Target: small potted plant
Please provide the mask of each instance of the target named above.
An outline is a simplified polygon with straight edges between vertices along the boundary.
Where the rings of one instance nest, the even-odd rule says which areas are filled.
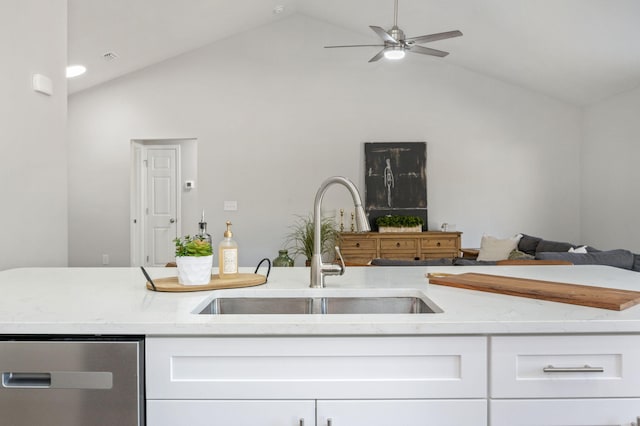
[[[174,240],[176,249],[175,253],[176,259],[178,278],[178,282],[183,285],[204,285],[210,283],[213,263],[213,256],[211,244],[205,240],[187,235],[182,238],[177,238]]]
[[[376,223],[380,233],[389,232],[421,232],[423,223],[422,218],[415,216],[387,215],[376,218]]]
[[[313,254],[314,236],[314,224],[312,216],[297,216],[298,218],[294,224],[290,227],[291,232],[287,237],[286,243],[288,251],[294,258],[300,255],[304,256],[306,266],[309,265]],[[334,248],[339,241],[340,235],[335,226],[335,221],[331,218],[321,218],[321,250],[324,257],[330,257],[334,255]]]

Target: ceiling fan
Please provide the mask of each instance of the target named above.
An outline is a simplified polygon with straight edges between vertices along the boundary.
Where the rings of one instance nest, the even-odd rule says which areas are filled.
[[[380,47],[384,48],[368,61],[373,62],[377,61],[383,57],[393,60],[401,59],[405,56],[405,52],[409,52],[440,57],[446,56],[450,53],[417,45],[440,40],[462,36],[462,32],[457,30],[420,36],[416,37],[406,38],[404,32],[397,26],[398,8],[398,0],[395,0],[394,11],[394,25],[389,31],[385,31],[382,27],[376,26],[369,26],[382,40],[384,44],[347,45],[333,46],[324,46],[326,48],[365,47]]]

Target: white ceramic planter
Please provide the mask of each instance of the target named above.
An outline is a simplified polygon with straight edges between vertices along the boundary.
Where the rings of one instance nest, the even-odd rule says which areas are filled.
[[[176,257],[178,280],[179,284],[186,285],[204,285],[209,283],[211,279],[212,268],[213,264],[213,255],[208,256],[194,257],[191,256]]]

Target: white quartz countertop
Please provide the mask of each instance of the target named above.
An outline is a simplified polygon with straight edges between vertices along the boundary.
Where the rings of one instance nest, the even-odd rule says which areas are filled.
[[[425,274],[434,272],[453,273],[473,272],[635,290],[640,290],[640,273],[602,266],[497,266],[459,267],[349,267],[343,277],[326,277],[327,289],[366,288],[409,288],[422,290],[445,312],[425,315],[199,315],[192,313],[207,300],[219,295],[239,294],[258,295],[266,290],[304,289],[308,287],[309,268],[272,268],[268,282],[264,285],[239,289],[178,293],[151,292],[145,288],[146,280],[139,268],[29,268],[0,271],[0,334],[115,334],[138,335],[350,335],[479,334],[540,333],[585,333],[640,332],[640,304],[620,312],[428,284]],[[175,268],[148,268],[153,279],[175,275]],[[253,268],[241,268],[241,272],[253,272]]]

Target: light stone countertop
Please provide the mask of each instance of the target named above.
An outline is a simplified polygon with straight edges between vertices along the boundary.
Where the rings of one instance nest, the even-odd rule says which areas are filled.
[[[620,312],[428,284],[425,274],[431,272],[457,273],[474,272],[636,290],[640,290],[640,273],[602,266],[483,266],[479,267],[349,267],[343,277],[326,277],[327,289],[366,288],[410,288],[423,290],[445,312],[436,314],[420,315],[197,315],[191,313],[206,300],[220,294],[258,295],[266,290],[307,289],[309,280],[309,268],[273,268],[267,284],[240,289],[177,293],[152,292],[145,288],[146,281],[139,268],[29,268],[0,271],[0,334],[102,334],[164,336],[249,335],[405,335],[555,333],[640,333],[640,304]],[[175,275],[175,268],[148,268],[153,279]],[[241,268],[241,272],[253,272],[253,268]]]

